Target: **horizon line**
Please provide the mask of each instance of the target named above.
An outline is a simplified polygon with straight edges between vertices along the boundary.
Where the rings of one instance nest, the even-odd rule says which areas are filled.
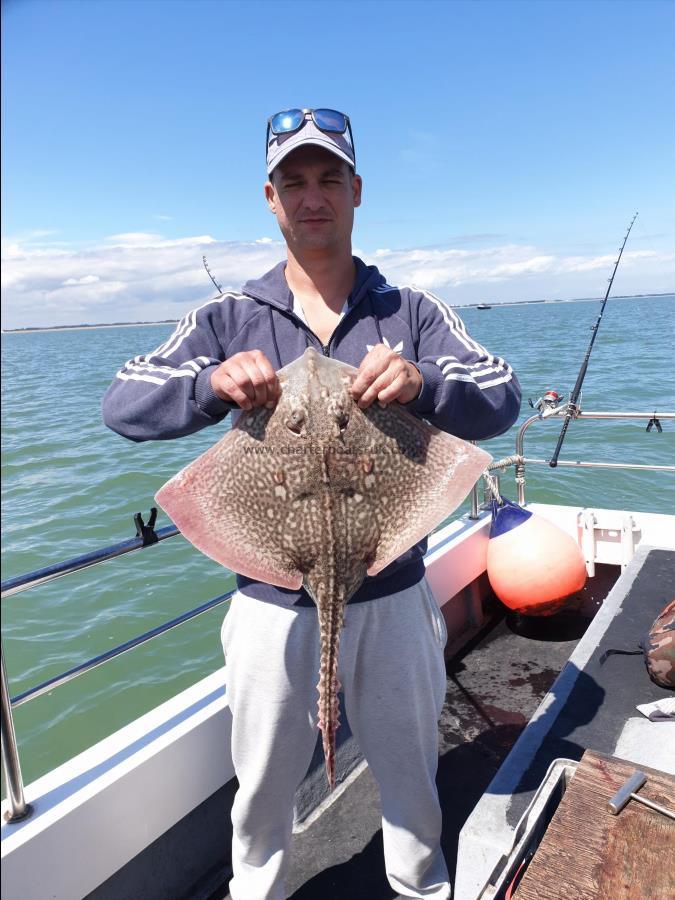
[[[98,323],[86,323],[54,325],[25,326],[9,328],[0,328],[0,334],[35,332],[48,332],[69,330],[162,325],[167,324],[177,324],[181,319],[164,319],[162,320],[147,320]],[[470,309],[539,304],[547,304],[577,302],[588,302],[601,301],[603,297],[584,297],[580,298],[568,298],[509,301],[483,301],[467,304],[452,304],[451,309]],[[675,296],[675,291],[666,291],[614,296],[609,298],[614,300],[627,299],[635,299],[651,297]]]

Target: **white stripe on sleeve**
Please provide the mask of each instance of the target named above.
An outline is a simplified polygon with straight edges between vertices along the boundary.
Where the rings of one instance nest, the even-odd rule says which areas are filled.
[[[456,357],[450,355],[441,357],[436,361],[439,367],[446,362],[451,364],[442,370],[446,380],[473,381],[482,390],[512,380],[512,369],[502,358],[494,356],[468,334],[463,322],[459,318],[444,302],[430,292],[412,286],[409,289],[420,293],[434,303],[441,313],[442,317],[450,332],[457,341],[470,352],[483,357],[479,362],[471,364],[466,363],[462,364]],[[478,380],[486,376],[498,372],[504,372],[501,377],[484,381]],[[460,367],[464,369],[464,373],[456,373],[451,370]],[[472,369],[479,370],[471,373]]]

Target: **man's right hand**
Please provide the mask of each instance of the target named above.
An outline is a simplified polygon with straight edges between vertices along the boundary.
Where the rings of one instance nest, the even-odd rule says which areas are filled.
[[[269,360],[261,351],[255,350],[237,353],[222,363],[211,375],[211,385],[215,395],[228,402],[235,402],[242,410],[249,410],[256,407],[265,406],[270,409],[274,407],[279,399],[281,391],[277,376]]]

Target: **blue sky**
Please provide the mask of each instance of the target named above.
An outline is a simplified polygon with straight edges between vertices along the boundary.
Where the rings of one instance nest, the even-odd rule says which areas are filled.
[[[265,119],[288,106],[330,106],[350,113],[365,193],[354,233],[355,248],[393,280],[413,279],[454,303],[600,295],[633,211],[641,211],[616,283],[616,293],[675,290],[675,2],[292,2],[144,0],[7,0],[3,4],[3,213],[4,326],[176,316],[208,295],[210,286],[200,265],[204,252],[220,281],[234,288],[283,256],[276,225],[263,200]]]

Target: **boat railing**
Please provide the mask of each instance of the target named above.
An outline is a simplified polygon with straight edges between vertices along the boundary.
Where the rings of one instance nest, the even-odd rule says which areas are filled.
[[[215,597],[198,606],[115,647],[10,698],[4,655],[4,643],[1,650],[2,681],[2,762],[6,779],[9,808],[6,818],[8,822],[15,822],[26,818],[32,810],[25,800],[18,748],[12,714],[13,709],[167,632],[228,601],[235,591],[231,590]],[[139,513],[135,517],[137,537],[107,546],[2,582],[0,598],[5,598],[129,553],[145,549],[180,534],[179,529],[172,525],[154,531],[152,526],[144,524]],[[150,520],[153,524],[156,512],[153,508]]]
[[[567,405],[544,407],[536,414],[529,417],[519,428],[516,439],[516,454],[490,464],[489,471],[498,473],[513,465],[515,469],[515,478],[518,496],[518,503],[523,506],[526,502],[525,490],[526,482],[525,473],[527,465],[537,465],[550,466],[549,460],[524,456],[524,443],[527,430],[535,423],[558,417],[564,417],[568,411]],[[661,432],[661,420],[675,420],[675,412],[592,411],[584,412],[577,409],[573,415],[575,421],[621,420],[634,419],[648,422],[647,431],[654,425]],[[642,464],[626,462],[558,460],[555,467],[658,471],[675,472],[675,465]]]
[[[16,822],[30,816],[31,810],[25,799],[18,748],[12,714],[13,709],[107,662],[228,601],[233,594],[233,590],[216,597],[176,617],[23,692],[14,697],[10,696],[4,657],[4,645],[1,650],[2,664],[2,762],[6,779],[9,808],[5,818],[10,822]],[[172,525],[154,531],[154,509],[148,524],[144,524],[139,513],[134,518],[138,535],[132,538],[2,582],[0,596],[2,600],[16,594],[126,554],[151,547],[179,534],[179,530]],[[516,441],[516,454],[494,463],[489,468],[497,474],[514,465],[520,505],[525,504],[525,466],[531,464],[548,465],[548,460],[529,458],[523,455],[525,432],[536,422],[566,413],[566,407],[547,407],[527,419],[519,429]],[[575,416],[575,420],[606,419],[638,419],[654,421],[675,419],[675,413],[599,412],[579,412]],[[557,466],[675,471],[675,465],[660,465],[602,462],[559,461]],[[470,518],[477,519],[481,510],[488,506],[492,493],[487,489],[483,503],[479,501],[480,478],[472,488]]]

